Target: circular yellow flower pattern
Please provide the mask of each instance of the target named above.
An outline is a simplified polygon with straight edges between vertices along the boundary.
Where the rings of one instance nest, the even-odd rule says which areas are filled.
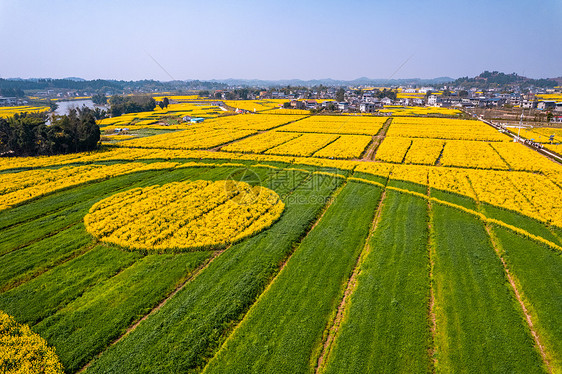
[[[0,367],[3,373],[36,373],[59,374],[63,374],[63,367],[53,348],[48,347],[46,341],[30,329],[28,325],[20,325],[10,316],[2,311],[0,311]]]
[[[267,188],[233,180],[211,181],[198,180],[194,181],[178,182],[141,188],[136,188],[113,195],[93,205],[84,219],[87,231],[102,241],[128,248],[159,252],[177,252],[193,250],[219,249],[268,228],[280,217],[284,209],[284,204],[275,192]]]

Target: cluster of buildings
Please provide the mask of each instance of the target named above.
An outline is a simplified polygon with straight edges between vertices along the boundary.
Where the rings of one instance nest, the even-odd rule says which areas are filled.
[[[25,99],[13,97],[4,97],[0,96],[0,106],[8,106],[21,105],[25,105],[29,102]]]
[[[424,106],[462,108],[484,108],[517,107],[547,111],[562,115],[562,101],[542,100],[535,95],[541,94],[558,93],[553,90],[538,91],[525,94],[519,91],[507,93],[492,89],[483,91],[477,89],[463,90],[459,88],[450,88],[445,86],[441,88],[425,87],[418,88],[406,87],[393,87],[393,93],[389,89],[388,96],[381,97],[380,89],[346,89],[343,100],[335,102],[337,89],[333,88],[321,92],[292,90],[289,94],[275,91],[261,93],[269,98],[287,99],[291,108],[300,109],[316,109],[333,104],[336,110],[343,111],[373,113],[386,106]]]
[[[446,96],[446,97],[435,95],[428,96],[427,101],[427,106],[453,107],[476,108],[489,108],[510,106],[511,107],[520,107],[526,109],[535,109],[549,111],[558,111],[562,112],[562,101],[558,102],[549,100],[543,100],[537,99],[534,95],[510,94],[501,93],[490,95],[473,95],[470,97]]]

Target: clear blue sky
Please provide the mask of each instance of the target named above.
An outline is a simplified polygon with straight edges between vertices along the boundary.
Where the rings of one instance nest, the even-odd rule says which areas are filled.
[[[363,76],[374,78],[419,78],[473,76],[485,70],[513,72],[536,78],[562,76],[562,0],[509,0],[436,1],[426,0],[370,1],[292,1],[201,0],[195,1],[120,1],[0,0],[0,77],[80,77],[88,79],[100,78],[134,80],[143,79],[171,80],[170,76],[176,79],[214,79],[237,78],[260,79],[315,79],[319,78],[354,79]]]

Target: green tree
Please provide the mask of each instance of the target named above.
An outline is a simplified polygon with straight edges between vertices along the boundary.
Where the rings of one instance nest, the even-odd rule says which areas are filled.
[[[343,88],[339,88],[336,92],[336,101],[341,102],[343,102],[345,97],[345,90]]]
[[[58,104],[56,102],[49,100],[49,105],[51,113],[52,112],[56,111],[58,107]]]
[[[99,105],[103,105],[107,104],[108,100],[104,93],[99,93],[94,95],[93,94],[92,99],[93,103]]]
[[[109,99],[110,107],[110,111],[112,116],[118,116],[122,114],[147,111],[152,111],[156,106],[156,102],[153,97],[145,96],[128,96],[126,97],[114,95]]]

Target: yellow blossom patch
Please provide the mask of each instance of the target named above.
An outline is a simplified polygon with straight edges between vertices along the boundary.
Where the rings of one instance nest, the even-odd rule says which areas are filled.
[[[219,249],[265,229],[272,225],[282,214],[284,206],[276,192],[260,186],[253,187],[247,183],[228,180],[215,182],[199,180],[173,183],[133,189],[114,195],[95,204],[84,218],[87,230],[102,241],[129,248],[161,252],[177,252],[191,250]]]
[[[27,325],[20,325],[13,318],[0,310],[0,369],[2,369],[2,373],[39,373],[54,374],[63,373],[63,367],[53,348],[48,347],[46,341],[37,334],[32,331]]]

